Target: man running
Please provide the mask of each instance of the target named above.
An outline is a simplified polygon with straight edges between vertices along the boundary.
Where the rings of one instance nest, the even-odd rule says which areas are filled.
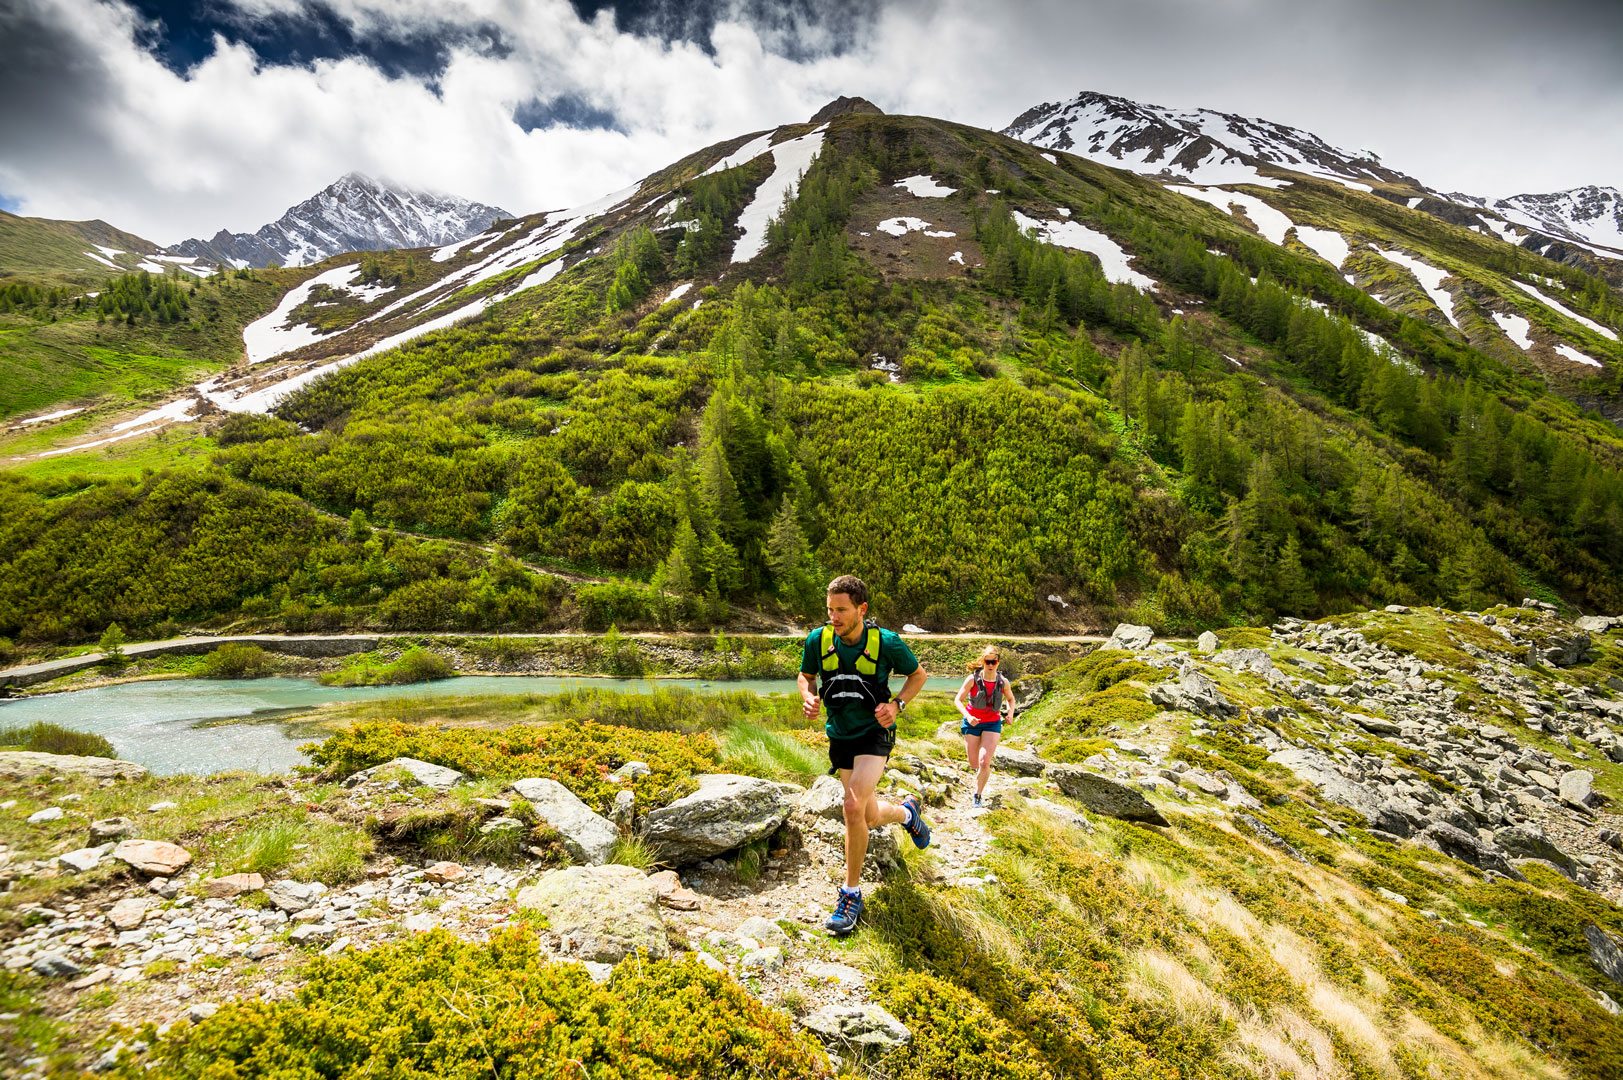
[[[824,727],[829,737],[830,773],[838,772],[844,791],[843,809],[846,859],[845,876],[834,911],[824,926],[837,937],[853,931],[864,908],[860,880],[872,827],[901,823],[919,849],[930,844],[930,828],[923,818],[918,798],[910,795],[899,804],[878,800],[875,791],[895,742],[897,718],[925,684],[926,672],[898,634],[867,623],[868,593],[864,581],[848,574],[829,582],[826,598],[828,625],[812,631],[806,639],[798,682],[806,716],[813,719],[824,703],[829,707]],[[907,678],[893,699],[888,684],[892,671]]]

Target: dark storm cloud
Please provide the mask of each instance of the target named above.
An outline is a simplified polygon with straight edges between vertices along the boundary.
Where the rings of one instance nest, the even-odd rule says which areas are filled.
[[[74,167],[86,159],[86,137],[93,124],[93,109],[112,95],[112,83],[99,56],[59,28],[33,0],[13,0],[0,6],[0,102],[8,103],[0,111],[0,170],[17,161]]]
[[[511,51],[499,27],[489,22],[467,25],[449,22],[438,25],[400,28],[382,24],[363,33],[329,3],[305,3],[298,12],[272,12],[248,14],[213,0],[130,0],[130,5],[147,21],[136,39],[171,70],[182,75],[214,51],[216,36],[228,41],[250,45],[265,64],[306,66],[314,61],[361,57],[390,77],[415,76],[433,80],[445,69],[454,48],[471,49],[482,54],[504,57]]]

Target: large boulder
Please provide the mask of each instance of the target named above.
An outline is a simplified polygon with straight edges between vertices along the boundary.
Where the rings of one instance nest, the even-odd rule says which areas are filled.
[[[780,827],[802,793],[797,787],[753,777],[725,774],[698,776],[699,790],[642,816],[642,827],[646,841],[668,862],[680,864],[712,857],[771,835]]]
[[[1417,837],[1418,841],[1443,853],[1485,870],[1493,871],[1519,881],[1525,881],[1525,877],[1514,867],[1497,847],[1483,844],[1476,836],[1446,822],[1434,821]]]
[[[1514,858],[1538,859],[1552,864],[1570,877],[1576,873],[1577,865],[1574,859],[1548,838],[1537,825],[1529,823],[1499,829],[1494,835],[1495,844],[1508,855]]]
[[[465,775],[454,769],[408,757],[400,757],[353,774],[343,782],[343,787],[350,788],[366,783],[378,774],[403,770],[416,784],[428,787],[436,791],[444,792],[463,781]]]
[[[520,890],[515,900],[518,908],[538,911],[547,921],[548,929],[559,938],[562,951],[583,960],[613,964],[637,951],[657,959],[669,954],[668,938],[658,912],[658,891],[648,876],[633,867],[616,864],[585,867],[570,867],[545,873],[535,884]]]
[[[1582,663],[1589,650],[1591,642],[1589,634],[1575,628],[1553,632],[1536,641],[1529,647],[1527,660],[1530,665],[1545,663],[1555,667],[1571,667]]]
[[[1558,787],[1560,798],[1570,805],[1586,808],[1597,802],[1597,796],[1593,789],[1594,774],[1587,770],[1567,770],[1559,779]]]
[[[1169,710],[1182,710],[1209,717],[1224,717],[1238,714],[1238,708],[1226,699],[1212,680],[1196,671],[1186,671],[1175,681],[1163,682],[1151,688],[1148,695],[1151,702]]]
[[[1041,776],[1045,763],[1035,752],[1000,746],[993,759],[994,768],[1000,771],[1027,777]]]
[[[284,879],[272,883],[264,888],[264,896],[269,903],[280,911],[291,915],[310,908],[327,890],[325,885],[320,882],[301,882],[288,879]]]
[[[613,824],[596,813],[562,784],[550,778],[526,778],[513,782],[512,789],[530,803],[538,818],[560,834],[567,850],[577,859],[589,865],[598,865],[609,862],[619,833]]]
[[[812,784],[796,801],[796,813],[815,818],[824,818],[838,821],[843,819],[844,787],[838,779],[825,775],[816,778]]]
[[[1109,638],[1099,648],[1110,650],[1141,651],[1148,648],[1154,637],[1154,632],[1150,627],[1123,623],[1117,625]]]
[[[1583,926],[1583,932],[1589,947],[1590,960],[1597,969],[1618,984],[1623,985],[1623,942],[1593,923]]]
[[[59,774],[77,775],[93,779],[131,780],[145,778],[148,770],[135,763],[116,759],[88,756],[60,755],[30,751],[0,751],[0,779],[24,780]]]
[[[1227,649],[1216,653],[1212,658],[1213,662],[1217,663],[1236,671],[1243,671],[1265,676],[1270,672],[1275,670],[1275,665],[1271,657],[1263,650],[1256,648],[1241,648],[1239,649]]]
[[[1219,648],[1219,639],[1215,633],[1209,630],[1202,633],[1197,639],[1196,648],[1198,652],[1206,654],[1216,653]]]
[[[1080,766],[1056,763],[1046,766],[1045,775],[1054,781],[1066,795],[1076,799],[1088,809],[1101,814],[1123,820],[1164,826],[1169,824],[1160,811],[1137,790],[1092,772]]]
[[[1349,778],[1339,770],[1331,759],[1317,750],[1295,747],[1290,747],[1275,752],[1269,756],[1268,761],[1283,766],[1317,789],[1325,799],[1353,810],[1372,825],[1388,816],[1382,808],[1383,800],[1368,788]],[[1386,831],[1394,831],[1384,825],[1379,825]],[[1398,835],[1408,835],[1406,828]]]
[[[172,843],[142,839],[131,839],[120,842],[111,852],[111,857],[124,862],[140,872],[153,876],[172,877],[187,866],[192,860],[192,855],[184,848]]]

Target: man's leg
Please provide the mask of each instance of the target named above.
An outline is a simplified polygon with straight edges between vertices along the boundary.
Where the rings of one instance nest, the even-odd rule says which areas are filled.
[[[853,769],[839,771],[844,791],[843,811],[846,836],[846,886],[853,889],[858,887],[868,846],[868,830],[881,825],[905,823],[908,812],[900,805],[878,799],[874,791],[888,761],[885,757],[874,755],[859,755],[854,758]]]
[[[1000,733],[992,731],[987,731],[980,738],[981,743],[979,761],[977,771],[976,794],[982,795],[988,782],[996,749],[1000,739]]]

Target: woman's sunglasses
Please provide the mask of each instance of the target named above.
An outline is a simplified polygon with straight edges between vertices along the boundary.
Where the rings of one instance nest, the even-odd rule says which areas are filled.
[[[983,666],[997,666],[999,662],[997,659],[987,659],[983,658]]]

